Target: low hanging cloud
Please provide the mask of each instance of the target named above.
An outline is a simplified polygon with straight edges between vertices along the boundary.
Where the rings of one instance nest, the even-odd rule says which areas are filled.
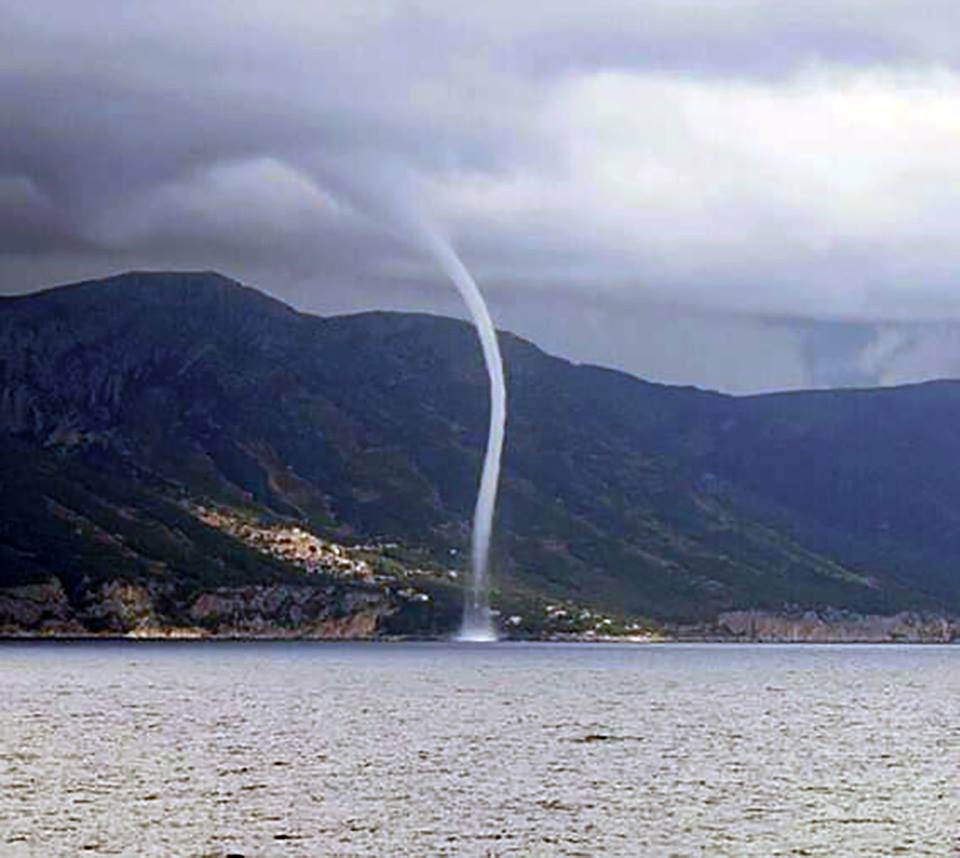
[[[473,229],[494,246],[524,233],[543,234],[574,257],[556,271],[534,243],[505,269],[490,261],[492,276],[588,283],[620,291],[642,289],[699,305],[750,312],[833,318],[921,318],[960,311],[953,284],[960,251],[958,242],[960,162],[960,78],[947,71],[906,72],[812,68],[778,81],[688,80],[657,74],[597,73],[561,85],[542,111],[543,133],[555,141],[558,158],[544,169],[506,176],[447,177],[436,194],[440,207],[468,236]]]
[[[955,273],[960,265],[960,41],[960,8],[944,2],[885,2],[883,16],[866,0],[790,4],[745,0],[555,3],[545,10],[501,1],[456,10],[443,3],[171,2],[147,6],[94,0],[85,3],[0,1],[0,116],[0,290],[13,292],[129,267],[215,267],[256,283],[305,308],[326,311],[371,306],[414,306],[456,310],[431,262],[342,191],[359,180],[434,220],[452,239],[486,290],[501,322],[576,358],[599,360],[660,378],[743,390],[947,374],[953,371],[952,321],[960,316]],[[832,338],[857,346],[833,371],[820,372],[809,348]],[[709,361],[690,361],[660,331],[697,331]],[[914,346],[883,350],[878,341],[906,337]],[[581,324],[585,308],[608,323]]]

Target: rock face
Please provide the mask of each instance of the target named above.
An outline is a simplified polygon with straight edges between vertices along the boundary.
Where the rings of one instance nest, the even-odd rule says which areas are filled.
[[[123,634],[134,631],[160,628],[165,624],[157,614],[156,602],[161,588],[157,585],[135,584],[121,579],[111,579],[80,593],[78,615],[85,628],[98,632]]]
[[[337,600],[329,590],[303,586],[275,585],[240,588],[223,588],[198,596],[189,609],[189,617],[197,626],[219,635],[254,636],[263,635],[320,638],[370,638],[375,636],[385,618],[394,612],[395,606],[376,591],[349,590],[343,600]]]
[[[52,576],[46,582],[0,589],[0,635],[49,635],[82,633],[84,628],[77,618],[60,581]]]
[[[113,578],[81,592],[72,604],[59,580],[51,577],[47,582],[0,589],[0,636],[125,636],[143,638],[193,637],[280,637],[322,639],[370,639],[381,633],[384,621],[398,611],[399,603],[388,595],[375,590],[352,589],[344,594],[332,586],[280,585],[220,588],[180,601],[171,588]]]
[[[878,642],[949,642],[960,639],[960,622],[943,616],[903,612],[893,615],[865,615],[833,611],[808,611],[794,616],[756,611],[739,611],[721,613],[716,621],[720,632],[745,640],[769,642]]]

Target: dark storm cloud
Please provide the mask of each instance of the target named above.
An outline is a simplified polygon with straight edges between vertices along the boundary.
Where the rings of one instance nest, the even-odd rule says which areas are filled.
[[[515,4],[190,2],[0,2],[0,289],[11,292],[130,267],[218,267],[320,312],[381,305],[457,310],[438,273],[377,210],[406,206],[448,232],[482,282],[501,321],[561,352],[676,381],[749,389],[896,377],[909,352],[913,374],[953,367],[949,339],[929,320],[960,317],[954,274],[960,264],[960,165],[956,156],[960,142],[960,10],[950,2],[885,2],[881,16],[867,0],[795,4],[741,0]],[[863,327],[861,350],[824,368],[809,352],[830,353],[840,324]],[[698,357],[675,345],[692,335],[703,344]],[[912,346],[882,347],[905,333]]]

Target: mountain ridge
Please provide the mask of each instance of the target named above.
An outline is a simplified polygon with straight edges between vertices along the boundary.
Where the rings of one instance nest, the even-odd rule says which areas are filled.
[[[510,611],[538,600],[565,600],[662,622],[706,622],[727,611],[833,607],[875,613],[960,610],[960,487],[960,437],[951,429],[960,415],[960,382],[941,380],[897,388],[791,392],[741,396],[645,381],[622,371],[567,361],[509,333],[499,333],[508,377],[508,430],[494,548],[498,604]],[[98,469],[126,491],[156,497],[171,492],[264,516],[290,519],[335,538],[391,538],[428,553],[438,565],[464,557],[486,431],[486,378],[475,333],[467,322],[433,315],[373,311],[329,317],[312,316],[213,272],[133,272],[8,298],[0,303],[0,428],[40,470],[58,461],[81,473]],[[42,504],[13,537],[6,526],[0,544],[45,555]],[[15,499],[6,497],[3,520],[16,519]],[[204,565],[208,585],[217,574]]]

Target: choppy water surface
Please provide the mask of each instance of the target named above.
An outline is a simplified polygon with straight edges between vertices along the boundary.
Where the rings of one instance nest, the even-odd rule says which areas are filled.
[[[0,647],[0,855],[531,855],[730,856],[960,855],[960,647],[652,646],[289,644],[7,644]]]

